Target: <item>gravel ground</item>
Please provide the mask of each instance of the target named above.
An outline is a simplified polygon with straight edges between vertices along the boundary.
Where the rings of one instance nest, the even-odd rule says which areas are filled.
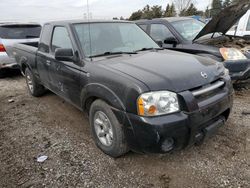
[[[90,129],[87,117],[72,106],[53,94],[48,92],[44,97],[38,98],[31,97],[27,92],[24,79],[20,76],[0,80],[0,187],[105,187],[109,188],[116,187],[183,187],[203,187],[249,187],[250,183],[250,90],[237,91],[235,95],[234,109],[229,120],[224,127],[219,130],[218,134],[200,146],[194,146],[181,151],[163,155],[151,154],[138,154],[131,152],[118,159],[112,159],[101,152],[95,145],[91,137]],[[42,155],[47,155],[48,159],[43,163],[39,163],[35,160]]]

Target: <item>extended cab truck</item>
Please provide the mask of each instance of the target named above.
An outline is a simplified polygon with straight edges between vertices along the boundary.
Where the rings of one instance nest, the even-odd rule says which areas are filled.
[[[181,148],[200,142],[212,134],[225,123],[230,113],[232,105],[232,88],[230,78],[225,68],[211,59],[162,49],[141,29],[134,23],[123,21],[93,21],[89,22],[79,21],[63,21],[44,24],[39,44],[16,44],[15,49],[15,57],[25,75],[29,92],[34,96],[41,96],[47,88],[71,103],[79,109],[88,113],[94,139],[98,147],[107,154],[113,157],[121,156],[130,149],[134,151],[162,153]]]

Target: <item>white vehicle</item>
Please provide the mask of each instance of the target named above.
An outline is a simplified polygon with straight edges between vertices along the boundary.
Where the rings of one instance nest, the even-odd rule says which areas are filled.
[[[230,30],[230,31],[227,32],[227,35],[232,35],[244,37],[242,36],[250,36],[250,10],[248,10],[248,12],[242,17],[241,18]]]
[[[15,60],[13,53],[13,45],[17,43],[36,42],[40,41],[39,40],[41,30],[41,26],[40,24],[32,23],[22,23],[6,22],[4,23],[0,23],[0,78],[4,77],[7,69],[19,69],[19,67]]]

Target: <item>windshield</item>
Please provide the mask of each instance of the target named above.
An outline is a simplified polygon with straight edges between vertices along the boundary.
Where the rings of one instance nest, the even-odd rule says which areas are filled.
[[[39,38],[41,30],[41,26],[39,25],[3,25],[5,26],[0,26],[0,38],[7,39],[20,39],[35,38]]]
[[[171,23],[173,26],[179,33],[183,38],[189,41],[192,41],[204,27],[206,25],[202,22],[194,19],[187,19],[189,20],[185,20],[173,22]]]
[[[135,52],[144,48],[159,48],[159,46],[140,28],[134,23],[118,23],[92,23],[88,24],[88,23],[75,24],[74,26],[82,47],[83,53],[84,51],[85,56],[90,57],[96,56],[100,54],[109,53],[121,52],[127,53],[131,52]]]

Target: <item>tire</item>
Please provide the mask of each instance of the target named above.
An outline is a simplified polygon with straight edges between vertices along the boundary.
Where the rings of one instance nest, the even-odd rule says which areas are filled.
[[[44,94],[46,90],[43,85],[39,84],[39,83],[30,70],[31,69],[26,68],[25,71],[26,85],[27,83],[28,90],[31,95],[35,97],[39,97],[43,95]]]
[[[97,100],[92,103],[92,104],[90,108],[89,117],[89,119],[93,136],[95,142],[98,148],[99,148],[106,154],[114,158],[119,157],[123,155],[129,151],[126,139],[124,134],[123,125],[120,124],[112,111],[110,106],[108,104],[101,100]],[[99,128],[103,125],[103,129]],[[101,120],[106,120],[104,121],[99,121]],[[106,125],[106,129],[105,131],[105,127]],[[111,127],[111,132],[110,130]],[[107,142],[110,141],[112,142]]]

